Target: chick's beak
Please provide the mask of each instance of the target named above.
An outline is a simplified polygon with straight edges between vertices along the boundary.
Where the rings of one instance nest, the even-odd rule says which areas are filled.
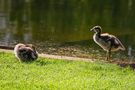
[[[91,31],[95,30],[93,29],[93,28],[89,30]]]

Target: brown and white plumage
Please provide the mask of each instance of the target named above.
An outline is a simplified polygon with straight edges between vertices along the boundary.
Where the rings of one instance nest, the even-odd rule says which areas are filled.
[[[35,48],[32,44],[24,44],[20,43],[16,45],[14,49],[15,56],[21,61],[26,62],[33,61],[37,59],[38,58],[38,54]]]
[[[118,38],[116,36],[108,34],[108,33],[101,34],[102,28],[100,26],[96,26],[94,27],[90,30],[95,32],[95,34],[93,36],[93,40],[101,47],[106,51],[107,51],[107,59],[108,61],[111,53],[111,51],[125,50],[125,48]]]

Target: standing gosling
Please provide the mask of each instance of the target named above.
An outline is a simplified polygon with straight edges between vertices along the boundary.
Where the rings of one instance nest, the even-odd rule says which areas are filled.
[[[125,50],[125,48],[118,38],[113,35],[111,35],[107,33],[101,34],[102,30],[103,29],[99,26],[95,26],[90,30],[95,32],[94,36],[93,34],[93,38],[95,42],[96,43],[106,51],[107,51],[106,58],[107,62],[109,60],[111,53],[111,51]]]
[[[14,49],[15,56],[20,60],[18,61],[26,62],[33,61],[37,59],[38,58],[38,54],[35,48],[32,44],[24,44],[20,43],[16,45]]]

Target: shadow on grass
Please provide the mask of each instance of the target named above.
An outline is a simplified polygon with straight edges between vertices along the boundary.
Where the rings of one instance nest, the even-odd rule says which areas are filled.
[[[61,60],[56,60],[58,59],[54,60],[46,60],[42,59],[44,60],[40,59],[42,60],[38,60],[34,63],[39,66],[43,66],[51,64],[56,64],[54,65],[58,64],[56,65],[60,64],[60,65],[64,64],[68,64],[73,62],[74,61]]]
[[[116,62],[112,62],[115,64],[119,65],[119,66],[124,68],[129,67],[134,70],[135,70],[135,62],[126,62],[122,61],[118,61]]]
[[[37,62],[36,60],[36,65],[41,66],[43,66],[54,63],[50,61],[48,61],[38,60]]]

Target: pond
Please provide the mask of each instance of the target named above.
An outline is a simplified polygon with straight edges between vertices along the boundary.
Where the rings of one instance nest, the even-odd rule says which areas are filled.
[[[0,17],[1,18],[5,18],[6,16],[7,28],[5,29],[0,29],[0,42],[3,44],[7,45],[14,44],[20,42],[39,44],[37,45],[42,46],[47,45],[45,44],[49,42],[58,43],[68,43],[81,42],[81,46],[85,41],[85,45],[86,43],[91,47],[99,47],[93,42],[92,38],[93,32],[90,32],[89,29],[96,25],[98,25],[102,26],[104,32],[110,33],[116,35],[122,42],[127,49],[127,51],[132,48],[133,55],[135,53],[134,49],[135,45],[135,19],[134,21],[135,15],[135,1],[133,0],[104,0],[104,2],[100,0],[56,0],[58,1],[52,0],[1,0],[1,3],[0,12],[6,14],[5,17]],[[4,19],[0,19],[0,20],[4,20],[0,22],[3,23],[6,27]]]

